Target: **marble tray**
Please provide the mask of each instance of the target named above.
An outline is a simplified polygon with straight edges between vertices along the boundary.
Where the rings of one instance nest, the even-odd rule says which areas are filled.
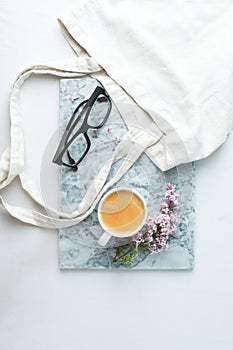
[[[135,188],[146,199],[149,215],[153,215],[159,211],[160,205],[164,197],[166,182],[176,183],[179,194],[179,209],[180,221],[176,233],[170,238],[169,247],[167,251],[151,255],[144,251],[129,265],[117,264],[112,263],[116,246],[122,242],[112,240],[109,248],[100,248],[97,241],[102,231],[98,223],[96,210],[86,219],[79,224],[59,231],[59,265],[61,269],[123,269],[127,268],[134,269],[192,269],[194,262],[194,239],[195,217],[194,201],[195,187],[195,169],[193,163],[182,165],[165,172],[160,171],[144,153],[115,186],[129,186]],[[122,138],[127,129],[115,105],[113,105],[112,111],[107,123],[97,133],[91,130],[89,132],[92,144],[90,152],[81,164],[77,173],[65,167],[61,167],[60,178],[60,206],[62,211],[71,212],[77,208],[89,184],[105,161],[111,156],[116,146],[117,140]],[[77,104],[90,95],[99,82],[87,76],[77,79],[60,79],[60,118],[63,130]],[[110,176],[115,172],[120,164],[116,164]]]

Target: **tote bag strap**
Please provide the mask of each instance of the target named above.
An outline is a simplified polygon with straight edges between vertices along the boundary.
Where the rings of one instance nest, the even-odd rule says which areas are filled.
[[[43,74],[64,77],[74,77],[94,73],[103,69],[91,58],[82,57],[65,63],[57,63],[49,65],[37,65],[27,69],[20,73],[14,84],[10,98],[11,138],[10,146],[4,152],[0,160],[0,189],[5,187],[10,184],[15,177],[19,176],[22,187],[31,198],[49,212],[49,215],[41,213],[29,208],[23,208],[6,203],[0,195],[0,204],[14,217],[24,222],[41,227],[56,228],[68,227],[80,222],[88,216],[93,210],[101,197],[107,189],[120,179],[123,174],[128,170],[146,148],[158,141],[152,134],[149,138],[144,131],[135,129],[129,131],[119,145],[118,145],[112,158],[103,166],[90,186],[79,207],[76,211],[71,214],[57,212],[49,210],[42,202],[39,194],[30,178],[22,171],[24,164],[24,143],[23,132],[20,113],[20,90],[24,82],[33,74],[39,75]],[[121,158],[125,158],[122,164],[114,177],[106,184],[106,180],[110,171],[112,164]],[[135,139],[140,140],[140,144],[133,143]]]
[[[59,62],[49,65],[36,65],[22,71],[18,76],[13,86],[10,98],[10,119],[11,123],[10,134],[10,145],[3,154],[0,160],[0,189],[6,187],[20,172],[23,168],[24,164],[24,144],[23,131],[20,113],[20,90],[26,79],[28,79],[32,74],[41,75],[41,74],[52,75],[62,77],[76,77],[85,74],[93,73],[101,70],[101,67],[92,58],[88,58],[77,58],[74,60],[61,63]]]
[[[67,78],[76,77],[97,72],[102,69],[92,57],[76,57],[73,59],[60,62],[59,61],[48,64],[35,65],[24,70],[19,74],[15,81],[11,92],[9,104],[10,111],[10,144],[3,153],[0,159],[0,189],[1,189],[9,185],[15,177],[19,176],[21,181],[21,185],[32,198],[40,203],[39,196],[35,191],[35,189],[31,190],[32,183],[26,175],[21,174],[24,164],[24,140],[22,122],[20,111],[20,96],[21,88],[25,81],[32,75],[50,75]],[[14,209],[8,210],[8,206],[0,196],[0,203],[13,215],[15,210]],[[17,212],[14,216],[20,216],[19,212],[21,208],[19,208],[12,206],[12,208],[17,208]]]

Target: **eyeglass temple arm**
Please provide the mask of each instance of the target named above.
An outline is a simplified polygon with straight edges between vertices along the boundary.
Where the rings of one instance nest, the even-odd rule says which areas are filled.
[[[81,102],[75,109],[66,127],[66,130],[70,129],[73,126],[71,126],[75,117],[75,116],[82,105],[83,105],[89,100],[85,100]],[[77,123],[79,121],[83,114],[84,113],[83,110],[82,110],[79,115],[77,119]],[[77,124],[76,122],[74,126]]]

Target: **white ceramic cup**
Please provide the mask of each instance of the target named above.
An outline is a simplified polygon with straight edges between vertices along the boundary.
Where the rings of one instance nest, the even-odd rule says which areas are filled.
[[[118,187],[120,188],[115,188],[109,191],[104,195],[100,201],[98,208],[98,219],[100,224],[103,229],[103,232],[101,236],[98,241],[99,245],[104,247],[105,246],[106,246],[112,236],[114,237],[123,238],[129,237],[134,235],[144,226],[147,216],[147,209],[145,201],[143,197],[136,191],[126,187]],[[120,191],[129,191],[132,195],[135,194],[141,201],[144,207],[144,213],[143,218],[139,225],[135,229],[131,231],[127,231],[123,232],[116,229],[110,229],[104,224],[102,219],[101,216],[101,209],[103,204],[105,200],[111,193],[117,192]]]

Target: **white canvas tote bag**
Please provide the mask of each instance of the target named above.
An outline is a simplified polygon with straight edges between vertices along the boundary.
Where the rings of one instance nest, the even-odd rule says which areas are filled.
[[[200,21],[198,9],[194,9],[192,28],[189,32],[192,40],[182,31],[184,22],[176,22],[173,17],[168,20],[166,16],[166,10],[170,5],[166,2],[148,2],[148,7],[138,1],[105,1],[91,0],[79,3],[78,7],[69,11],[59,19],[63,33],[78,56],[69,62],[37,65],[23,71],[15,80],[10,99],[11,143],[0,159],[0,189],[9,185],[14,178],[19,176],[23,188],[41,207],[45,206],[27,175],[23,172],[24,162],[24,146],[20,110],[20,89],[25,80],[32,74],[49,74],[61,77],[75,77],[85,74],[90,74],[101,81],[115,103],[122,106],[120,110],[129,130],[125,137],[118,146],[112,159],[104,165],[85,195],[78,209],[72,214],[54,212],[52,217],[27,208],[21,208],[7,204],[0,196],[0,201],[10,214],[22,221],[44,227],[67,227],[78,223],[90,214],[106,190],[122,176],[144,151],[161,170],[166,170],[182,163],[193,161],[207,156],[223,143],[233,126],[232,107],[228,100],[232,92],[233,74],[229,74],[232,65],[228,60],[233,57],[233,48],[231,41],[233,30],[232,18],[233,6],[205,27],[205,19]],[[124,160],[116,175],[106,184],[106,180],[112,165],[119,157]],[[125,104],[137,107],[137,115],[128,108],[124,110]],[[195,23],[199,23],[199,30],[197,34]],[[174,39],[178,47],[174,47]]]

